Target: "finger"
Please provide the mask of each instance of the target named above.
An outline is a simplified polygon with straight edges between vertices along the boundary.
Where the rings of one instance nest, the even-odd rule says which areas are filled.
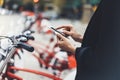
[[[65,26],[61,26],[55,29],[60,29],[64,28],[64,29],[73,27],[71,26],[67,26],[69,25]]]
[[[61,37],[57,36],[57,40],[61,40]]]
[[[60,29],[64,29],[68,27],[65,26],[61,26],[56,28],[57,30]]]
[[[63,42],[63,40],[57,36],[58,40],[57,38],[57,45],[60,46]]]
[[[56,34],[58,39],[61,40],[65,40],[66,38],[64,36],[60,34]]]
[[[58,40],[57,39],[57,44],[59,47],[62,43],[62,41]]]
[[[63,30],[63,33],[69,35],[70,36],[71,35],[70,31]]]

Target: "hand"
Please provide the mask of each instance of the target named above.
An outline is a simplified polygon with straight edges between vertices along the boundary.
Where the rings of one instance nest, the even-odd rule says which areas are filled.
[[[77,49],[68,41],[70,40],[66,38],[60,34],[56,34],[58,39],[57,44],[60,48],[66,51],[73,53],[75,53],[75,49]]]
[[[58,29],[63,29],[63,33],[66,35],[71,36],[74,40],[78,42],[82,42],[83,37],[81,36],[83,35],[78,34],[72,26],[62,26],[57,28]]]

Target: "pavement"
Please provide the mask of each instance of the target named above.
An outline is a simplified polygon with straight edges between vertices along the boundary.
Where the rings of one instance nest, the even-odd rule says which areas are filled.
[[[20,22],[21,16],[19,15],[0,15],[0,35],[16,35],[22,33],[20,32],[24,29],[23,25],[24,26],[22,22]],[[25,66],[23,67],[27,68],[32,69],[39,71],[44,71],[50,73],[50,72],[40,68],[39,65],[38,61],[32,56],[32,53],[30,53],[26,51],[25,50],[25,54],[22,54],[23,58],[22,57],[22,61],[20,61],[18,60],[17,64],[20,64],[21,67]],[[84,24],[78,20],[74,20],[62,19],[58,19],[56,20],[52,20],[50,21],[53,26],[56,27],[63,25],[73,25],[77,31],[78,32],[83,35],[84,35],[85,30],[87,26],[87,24]],[[24,77],[24,80],[51,80],[49,79],[39,75],[29,73],[23,72],[18,72],[17,75],[22,76],[23,79]],[[46,36],[41,34],[35,34],[33,35],[37,38],[35,39],[43,43],[48,43],[49,37],[50,36]],[[67,73],[64,75],[65,76]]]

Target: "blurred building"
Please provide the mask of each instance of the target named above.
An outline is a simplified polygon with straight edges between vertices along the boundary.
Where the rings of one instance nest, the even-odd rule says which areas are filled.
[[[55,7],[56,7],[58,8],[54,10],[56,10],[60,13],[60,17],[65,17],[74,19],[73,18],[77,19],[76,18],[80,19],[82,17],[83,9],[84,9],[83,6],[84,4],[88,4],[92,6],[90,7],[94,7],[94,11],[95,9],[94,5],[96,5],[101,1],[99,0],[40,0],[40,5],[43,5],[44,7],[49,4],[50,4]]]
[[[87,4],[95,5],[99,3],[101,1],[99,0],[83,0],[84,3],[89,3]]]
[[[0,6],[1,8],[4,2],[4,0],[0,0]]]
[[[85,10],[82,10],[87,8],[84,8],[84,4],[91,5],[91,9],[92,7],[94,12],[96,8],[96,5],[101,1],[99,0],[36,0],[38,1],[37,5],[38,3],[38,11],[39,11],[43,12],[48,10],[47,14],[48,13],[54,13],[53,11],[55,11],[55,15],[56,14],[58,14],[60,18],[61,17],[72,19],[81,19],[82,17],[82,15]],[[0,0],[0,6],[2,5],[4,8],[17,11],[24,9],[22,10],[27,10],[34,11],[34,8],[35,4],[34,0],[5,0]],[[3,1],[5,2],[3,3],[2,1]]]

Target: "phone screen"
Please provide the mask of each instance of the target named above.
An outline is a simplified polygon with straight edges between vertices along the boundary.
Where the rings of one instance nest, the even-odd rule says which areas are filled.
[[[52,27],[51,28],[52,30],[64,36],[65,38],[65,35],[61,32]]]

